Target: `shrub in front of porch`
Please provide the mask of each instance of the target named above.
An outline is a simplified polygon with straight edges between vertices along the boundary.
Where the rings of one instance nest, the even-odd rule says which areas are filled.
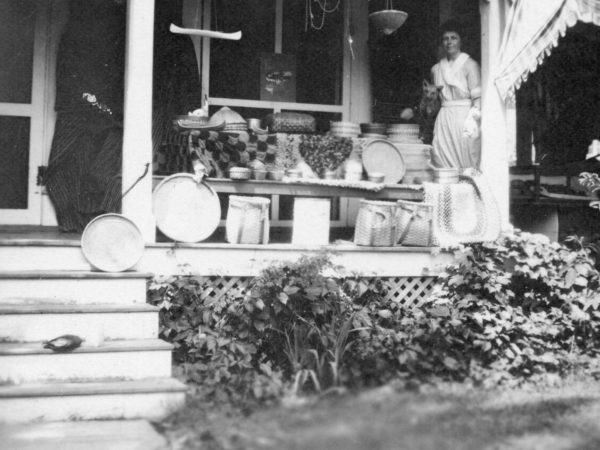
[[[502,236],[497,242],[464,246],[455,250],[455,262],[446,268],[429,302],[421,307],[404,306],[392,300],[385,300],[385,286],[376,280],[370,283],[359,277],[342,275],[326,256],[308,257],[268,268],[253,281],[249,290],[218,299],[202,296],[205,287],[195,277],[177,277],[151,286],[151,302],[161,306],[161,336],[176,345],[175,355],[184,376],[212,396],[238,399],[278,397],[284,393],[317,392],[340,386],[357,388],[376,385],[399,379],[412,382],[462,381],[477,384],[517,383],[530,377],[552,373],[561,375],[576,369],[588,367],[596,354],[599,341],[600,311],[599,277],[587,252],[582,246],[571,248],[550,242],[542,236],[518,233]]]
[[[355,347],[354,364],[363,375],[369,362],[375,377],[395,371],[404,378],[424,381],[455,380],[487,385],[518,382],[533,376],[553,373],[562,375],[572,370],[589,368],[598,352],[600,341],[600,310],[599,275],[587,250],[572,239],[570,247],[550,242],[545,236],[516,232],[502,236],[497,242],[463,246],[455,251],[455,263],[446,268],[429,303],[420,308],[405,308],[389,302],[383,310],[380,304],[369,303],[370,316],[377,319],[370,339]]]
[[[319,391],[344,384],[344,356],[356,333],[365,329],[360,305],[355,304],[331,275],[336,270],[327,255],[312,257],[302,257],[297,261],[275,265],[266,269],[254,279],[248,291],[220,297],[203,296],[206,285],[189,276],[177,277],[153,283],[149,294],[150,302],[161,307],[161,336],[175,344],[175,357],[187,379],[199,383],[204,391],[210,395],[240,398],[254,397],[259,399],[277,397],[287,390],[295,394],[305,391]]]

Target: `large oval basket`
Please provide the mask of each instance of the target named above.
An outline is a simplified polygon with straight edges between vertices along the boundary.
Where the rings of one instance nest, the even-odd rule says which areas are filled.
[[[85,257],[94,268],[107,272],[120,272],[130,269],[137,264],[144,252],[144,240],[140,231],[133,221],[119,214],[110,213],[99,216],[89,222],[83,232],[81,240],[82,251]]]
[[[166,177],[155,189],[153,193],[153,207],[158,229],[168,237],[176,241],[193,243],[201,241],[209,237],[218,227],[221,215],[221,208],[217,193],[206,182],[196,183],[191,174],[181,173]]]

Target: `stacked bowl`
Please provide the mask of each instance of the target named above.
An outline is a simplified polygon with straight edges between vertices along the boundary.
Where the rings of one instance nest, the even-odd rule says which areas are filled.
[[[330,124],[330,134],[338,137],[357,138],[360,133],[360,129],[359,124],[351,122],[333,121]]]
[[[373,139],[385,139],[386,137],[387,126],[383,123],[360,123],[361,133],[360,137],[364,138]]]
[[[421,143],[419,136],[420,129],[418,124],[406,124],[399,123],[395,124],[389,124],[387,127],[386,132],[389,140],[393,142],[410,143]]]
[[[403,183],[408,184],[420,184],[426,181],[431,181],[433,176],[430,168],[431,156],[431,146],[423,144],[419,136],[419,124],[399,124],[389,124],[387,130],[388,138],[399,150],[404,158],[406,165],[406,171],[403,179]]]

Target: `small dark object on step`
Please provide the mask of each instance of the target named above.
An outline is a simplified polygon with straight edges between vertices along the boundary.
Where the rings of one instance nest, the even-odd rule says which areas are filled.
[[[63,335],[49,341],[45,341],[43,347],[50,349],[56,352],[69,352],[77,348],[82,344],[83,340],[79,337],[75,335]]]

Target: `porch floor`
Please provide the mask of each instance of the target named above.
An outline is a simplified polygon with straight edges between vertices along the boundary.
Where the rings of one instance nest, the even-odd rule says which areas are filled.
[[[157,275],[169,275],[187,273],[205,276],[238,277],[252,277],[258,275],[262,269],[276,262],[297,260],[301,255],[319,254],[325,252],[331,255],[332,261],[350,272],[367,276],[394,277],[414,277],[433,276],[452,260],[452,254],[435,247],[372,247],[355,245],[352,241],[353,229],[337,229],[331,228],[329,245],[300,245],[291,243],[291,229],[273,230],[269,244],[230,244],[225,241],[223,229],[217,230],[210,240],[197,243],[186,243],[174,242],[158,235],[157,243],[146,244],[144,253],[139,262],[130,270]],[[94,270],[83,254],[81,247],[81,235],[77,233],[62,233],[57,228],[0,226],[0,271],[85,271]]]
[[[69,232],[63,232],[56,227],[36,226],[6,225],[0,225],[0,242],[15,241],[29,241],[29,243],[43,243],[43,241],[60,245],[70,245],[79,244],[81,239],[81,233]],[[269,242],[272,244],[283,244],[291,242],[292,231],[290,227],[273,227],[270,231]],[[330,231],[330,242],[338,240],[352,241],[354,228],[332,228]],[[224,227],[219,227],[210,237],[198,244],[207,243],[215,244],[220,243],[231,245],[226,242]],[[172,244],[175,242],[157,230],[156,240],[157,244]],[[187,245],[179,243],[178,245]]]
[[[70,233],[62,232],[56,227],[33,226],[13,225],[0,225],[0,241],[16,240],[49,241],[79,242],[81,237],[81,233]]]

